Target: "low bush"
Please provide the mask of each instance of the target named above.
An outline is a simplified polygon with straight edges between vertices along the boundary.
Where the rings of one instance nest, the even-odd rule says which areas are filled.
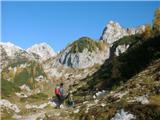
[[[103,49],[105,45],[103,42],[99,41],[92,40],[91,38],[87,37],[81,37],[81,38],[77,40],[70,45],[71,47],[71,48],[70,52],[73,53],[81,52],[79,53],[83,52],[84,49],[86,49],[91,52],[97,50],[95,49],[103,50]]]
[[[1,82],[1,88],[2,98],[5,97],[7,97],[16,92],[20,91],[19,87],[15,84],[9,81],[5,80],[2,79]]]
[[[129,111],[136,116],[136,120],[159,120],[160,118],[160,106],[152,104],[145,105],[137,104],[131,104],[130,106],[129,104],[127,108],[126,106],[127,111]]]

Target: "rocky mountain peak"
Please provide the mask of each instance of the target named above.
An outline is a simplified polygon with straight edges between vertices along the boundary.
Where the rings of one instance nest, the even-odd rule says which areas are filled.
[[[111,27],[116,28],[122,28],[120,24],[117,22],[113,22],[115,21],[110,20],[106,26],[109,28],[113,28]]]
[[[8,42],[4,43],[6,42],[0,42],[1,49],[4,49],[5,53],[6,51],[7,56],[11,57],[15,56],[16,53],[23,51],[23,49],[18,46],[17,46],[12,43]]]
[[[108,44],[109,42],[110,46],[112,43],[126,35],[127,35],[127,33],[124,28],[121,27],[119,23],[113,21],[109,21],[109,22],[104,29],[102,35],[100,39],[102,40],[106,40]]]
[[[46,43],[39,43],[41,44],[36,44],[26,50],[27,52],[32,53],[39,55],[42,60],[42,61],[47,59],[56,55],[56,54],[52,48]]]
[[[104,40],[107,41],[107,42],[111,47],[113,43],[123,37],[126,36],[132,35],[144,32],[145,28],[145,25],[142,25],[138,27],[134,28],[124,28],[118,23],[113,21],[109,21],[105,28],[104,28],[101,38],[100,36],[100,40]]]

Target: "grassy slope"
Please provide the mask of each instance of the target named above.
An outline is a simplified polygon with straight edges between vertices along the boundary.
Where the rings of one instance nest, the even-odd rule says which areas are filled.
[[[153,38],[146,41],[141,41],[141,39],[139,39],[139,43],[138,41],[133,47],[129,48],[127,52],[123,54],[118,57],[114,57],[111,59],[106,61],[101,67],[92,77],[86,79],[88,79],[89,80],[88,85],[90,87],[98,86],[104,89],[107,89],[120,84],[120,83],[125,82],[130,78],[144,69],[154,60],[160,58],[160,40],[159,42],[160,36]]]
[[[110,60],[107,60],[101,67],[94,75],[90,77],[85,79],[84,81],[88,81],[88,83],[82,86],[75,92],[76,102],[83,101],[88,97],[92,99],[92,95],[88,95],[88,91],[98,87],[100,89],[107,89],[111,91],[118,92],[122,92],[129,91],[129,94],[128,94],[118,101],[113,98],[113,94],[109,94],[104,98],[100,100],[100,103],[104,103],[108,105],[103,108],[98,104],[90,108],[89,112],[85,114],[86,106],[82,104],[81,110],[79,114],[72,115],[77,119],[83,119],[90,120],[95,119],[91,116],[95,116],[96,120],[102,120],[104,119],[109,120],[119,109],[123,108],[128,111],[136,115],[138,120],[146,120],[144,119],[155,120],[160,117],[160,105],[159,101],[160,99],[159,94],[155,94],[155,88],[160,85],[160,84],[157,80],[157,75],[160,68],[160,59],[159,61],[160,55],[160,36],[153,38],[149,39],[146,41],[142,41],[142,38],[138,37],[131,36],[134,42],[131,43],[132,47],[128,49],[128,51],[118,57],[114,57]],[[134,99],[134,97],[146,94],[146,93],[149,94],[149,98],[150,104],[144,105],[137,103],[129,103],[126,101]],[[128,43],[126,37],[122,43],[124,44],[124,41]],[[91,103],[93,102],[88,99]],[[85,98],[81,96],[85,96]]]
[[[123,85],[118,86],[111,92],[107,93],[106,96],[99,100],[99,103],[89,108],[88,113],[85,113],[87,106],[82,104],[79,114],[73,114],[73,115],[76,119],[95,120],[110,120],[115,114],[118,110],[122,109],[122,108],[136,116],[136,120],[155,120],[159,119],[160,115],[160,97],[159,93],[156,93],[156,89],[154,88],[160,87],[160,82],[156,80],[160,79],[159,78],[158,73],[160,69],[160,59],[158,59],[151,63],[150,63],[149,67],[146,68],[136,75],[132,76],[127,82],[123,83]],[[127,102],[134,99],[134,97],[141,96],[145,95],[147,93],[149,96],[148,100],[149,98],[150,103],[146,105],[141,104],[136,102],[130,103],[132,102]],[[121,99],[117,99],[113,97],[115,92],[116,93],[123,93],[125,92],[128,91],[128,94],[124,95]],[[101,102],[107,105],[104,107],[101,106]],[[90,103],[94,103],[93,99],[91,100],[90,100],[88,104]],[[78,100],[82,99],[82,96],[79,96]],[[91,117],[94,116],[95,118]]]
[[[21,62],[19,63],[15,63],[11,64],[5,68],[3,70],[1,74],[2,74],[2,77],[1,82],[2,88],[1,93],[2,91],[2,97],[6,97],[9,96],[14,93],[18,91],[19,91],[19,86],[24,85],[22,84],[26,84],[30,86],[30,88],[34,88],[35,84],[36,83],[35,78],[40,75],[46,76],[40,64],[39,64],[34,61],[31,61],[26,63],[30,65],[24,68],[20,68],[19,66],[21,63]],[[16,67],[17,69],[16,73],[14,75],[13,69],[9,71],[8,70],[9,67]],[[10,81],[7,81],[7,78],[10,78]]]
[[[95,49],[103,50],[105,46],[106,45],[102,42],[104,41],[95,41],[92,39],[88,37],[81,37],[81,38],[72,43],[70,46],[72,46],[70,53],[71,52],[72,53],[81,52],[85,49],[89,49],[87,50],[91,52],[97,50]]]

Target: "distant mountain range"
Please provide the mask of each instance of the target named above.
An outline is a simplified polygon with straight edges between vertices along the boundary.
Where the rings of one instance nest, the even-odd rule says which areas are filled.
[[[3,51],[2,54],[2,63],[6,62],[5,59],[17,59],[24,58],[30,60],[37,60],[42,62],[48,60],[46,59],[55,58],[51,61],[53,65],[58,66],[58,65],[62,65],[75,68],[85,68],[93,66],[95,64],[102,64],[105,60],[109,58],[111,53],[110,49],[112,46],[114,42],[125,36],[128,36],[136,34],[140,34],[145,31],[145,26],[143,25],[136,28],[126,28],[121,27],[119,23],[111,21],[109,21],[109,22],[104,29],[99,41],[96,41],[88,37],[83,37],[77,40],[62,50],[59,54],[55,53],[53,49],[46,43],[35,44],[26,50],[23,49],[18,46],[13,44],[9,42],[5,43],[1,42],[0,45],[1,51]],[[120,51],[121,52],[125,52],[125,50],[130,46],[126,45],[120,45],[122,46],[117,46],[117,50],[113,52],[118,55]]]
[[[34,45],[30,48],[29,48],[26,50],[25,50],[18,46],[13,44],[13,43],[8,42],[6,43],[1,42],[0,45],[1,54],[1,58],[2,68],[5,64],[3,63],[7,63],[6,64],[10,62],[24,60],[31,60],[40,61],[42,62],[48,59],[48,58],[56,56],[56,54],[48,44],[44,43]]]

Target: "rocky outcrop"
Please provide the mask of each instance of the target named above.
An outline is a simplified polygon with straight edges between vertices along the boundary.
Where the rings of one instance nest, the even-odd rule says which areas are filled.
[[[22,84],[24,85],[20,86],[20,89],[23,91],[31,92],[31,90],[26,84]]]
[[[44,61],[51,57],[54,57],[56,54],[53,50],[48,44],[44,43],[39,43],[41,44],[36,44],[26,50],[28,53],[31,53],[39,56],[39,59],[42,61]]]
[[[104,29],[102,35],[100,39],[102,40],[106,40],[108,44],[109,43],[111,45],[116,41],[123,37],[124,36],[128,35],[127,34],[126,30],[125,29],[121,27],[119,23],[116,23],[112,21],[109,21],[109,22],[105,28]]]
[[[83,37],[81,38],[70,45],[59,54],[55,59],[54,66],[61,65],[63,65],[68,67],[77,68],[85,68],[93,66],[95,64],[102,64],[109,56],[109,48],[105,42],[106,41],[94,41],[89,38],[85,37]]]
[[[110,120],[134,120],[136,117],[134,115],[124,111],[124,109],[121,109],[120,111],[116,113],[116,115]]]
[[[128,101],[131,102],[136,102],[140,103],[144,105],[145,104],[149,104],[150,103],[148,99],[148,95],[144,95],[142,96],[138,96],[133,98],[135,99]]]
[[[103,52],[96,50],[98,51],[90,52],[86,49],[81,53],[72,53],[70,54],[67,49],[61,57],[60,57],[59,61],[60,63],[66,65],[64,66],[69,66],[75,68],[85,68],[93,66],[95,64],[102,64],[107,57],[108,57],[106,53],[107,52],[109,51],[104,52],[106,51],[103,51]]]
[[[108,22],[110,23],[108,23],[103,31],[102,36],[101,35],[100,40],[103,40],[107,42],[110,47],[110,53],[109,58],[112,58],[114,56],[118,56],[126,51],[127,51],[128,48],[130,48],[129,39],[128,40],[128,44],[127,42],[122,44],[117,44],[117,42],[118,42],[125,38],[125,36],[128,37],[130,37],[136,34],[140,34],[144,32],[145,30],[145,25],[142,25],[138,27],[134,28],[123,28],[119,23],[111,21]]]
[[[144,32],[145,28],[145,26],[143,25],[136,28],[128,28],[126,29],[122,27],[119,23],[111,21],[109,21],[109,22],[104,29],[101,38],[100,36],[100,40],[104,40],[107,41],[107,42],[111,47],[113,43],[121,38],[125,36],[131,36],[129,35],[139,34],[143,32]]]
[[[13,111],[17,113],[21,111],[20,110],[19,108],[16,104],[12,104],[10,101],[3,99],[0,100],[0,105],[2,109],[8,109]]]
[[[115,52],[113,53],[117,56],[118,56],[126,51],[129,47],[129,45],[122,44],[124,45],[119,45],[117,46]]]

